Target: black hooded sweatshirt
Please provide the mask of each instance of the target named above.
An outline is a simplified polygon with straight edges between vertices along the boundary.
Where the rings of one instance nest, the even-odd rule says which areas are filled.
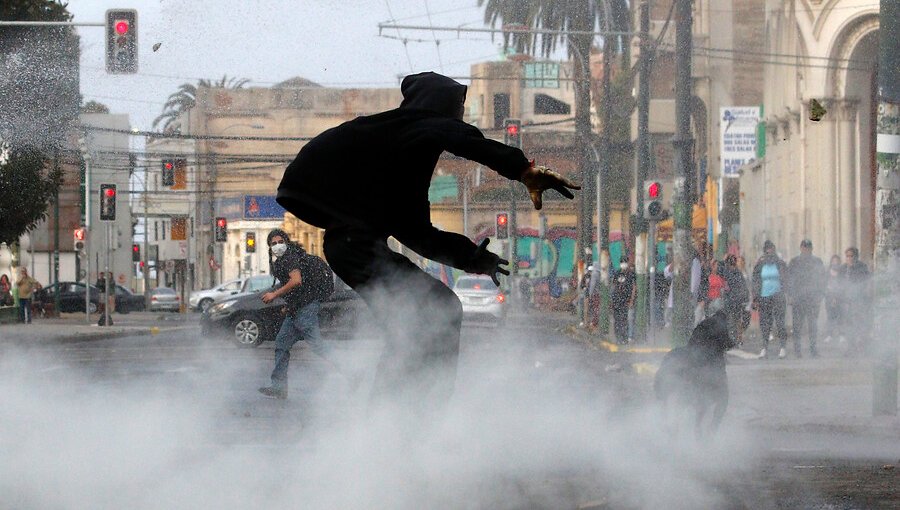
[[[427,72],[405,77],[400,87],[404,98],[399,108],[370,116],[359,117],[321,133],[306,144],[286,170],[277,195],[277,202],[301,220],[321,228],[355,227],[384,238],[393,236],[425,257],[464,269],[477,247],[467,237],[438,230],[431,225],[428,191],[436,163],[444,151],[481,163],[510,179],[518,179],[529,164],[521,150],[485,138],[477,128],[460,120],[467,87],[439,74]]]

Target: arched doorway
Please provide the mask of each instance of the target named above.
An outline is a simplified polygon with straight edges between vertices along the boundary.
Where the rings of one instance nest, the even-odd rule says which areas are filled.
[[[839,191],[838,196],[839,222],[835,227],[840,229],[839,237],[842,249],[852,246],[858,246],[862,260],[872,260],[875,235],[875,190],[877,166],[874,141],[876,128],[877,97],[878,15],[864,15],[846,24],[839,37],[833,53],[835,69],[832,75],[832,83],[839,101],[836,139],[838,143],[837,180]]]

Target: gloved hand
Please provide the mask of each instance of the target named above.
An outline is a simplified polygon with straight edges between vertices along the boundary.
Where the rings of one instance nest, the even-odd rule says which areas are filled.
[[[499,266],[509,264],[508,260],[502,258],[486,249],[490,239],[484,239],[478,247],[464,270],[471,273],[481,274],[485,274],[490,276],[496,285],[501,285],[497,276],[498,272],[509,276],[509,271]]]
[[[575,184],[563,177],[558,173],[544,166],[535,166],[533,159],[528,167],[519,179],[527,188],[536,210],[542,209],[542,192],[548,189],[554,189],[569,199],[573,199],[574,195],[569,189],[581,190],[580,186]]]

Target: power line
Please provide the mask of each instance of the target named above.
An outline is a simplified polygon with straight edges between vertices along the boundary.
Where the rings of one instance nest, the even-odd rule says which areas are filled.
[[[414,72],[414,69],[406,42],[403,42],[405,54],[410,68],[410,72]],[[389,0],[385,0],[385,4],[387,8],[390,18],[394,20],[394,16],[391,9]],[[402,36],[398,27],[397,31],[397,35],[402,38]],[[380,29],[379,32],[380,35]]]

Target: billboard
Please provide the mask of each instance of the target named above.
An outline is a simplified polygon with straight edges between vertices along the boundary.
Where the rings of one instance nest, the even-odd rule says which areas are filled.
[[[720,149],[721,175],[725,177],[737,177],[740,166],[755,160],[757,144],[757,126],[760,120],[760,107],[737,107],[720,107]]]
[[[276,201],[276,196],[272,195],[244,195],[243,200],[243,219],[248,220],[280,220],[284,218],[285,210]]]

